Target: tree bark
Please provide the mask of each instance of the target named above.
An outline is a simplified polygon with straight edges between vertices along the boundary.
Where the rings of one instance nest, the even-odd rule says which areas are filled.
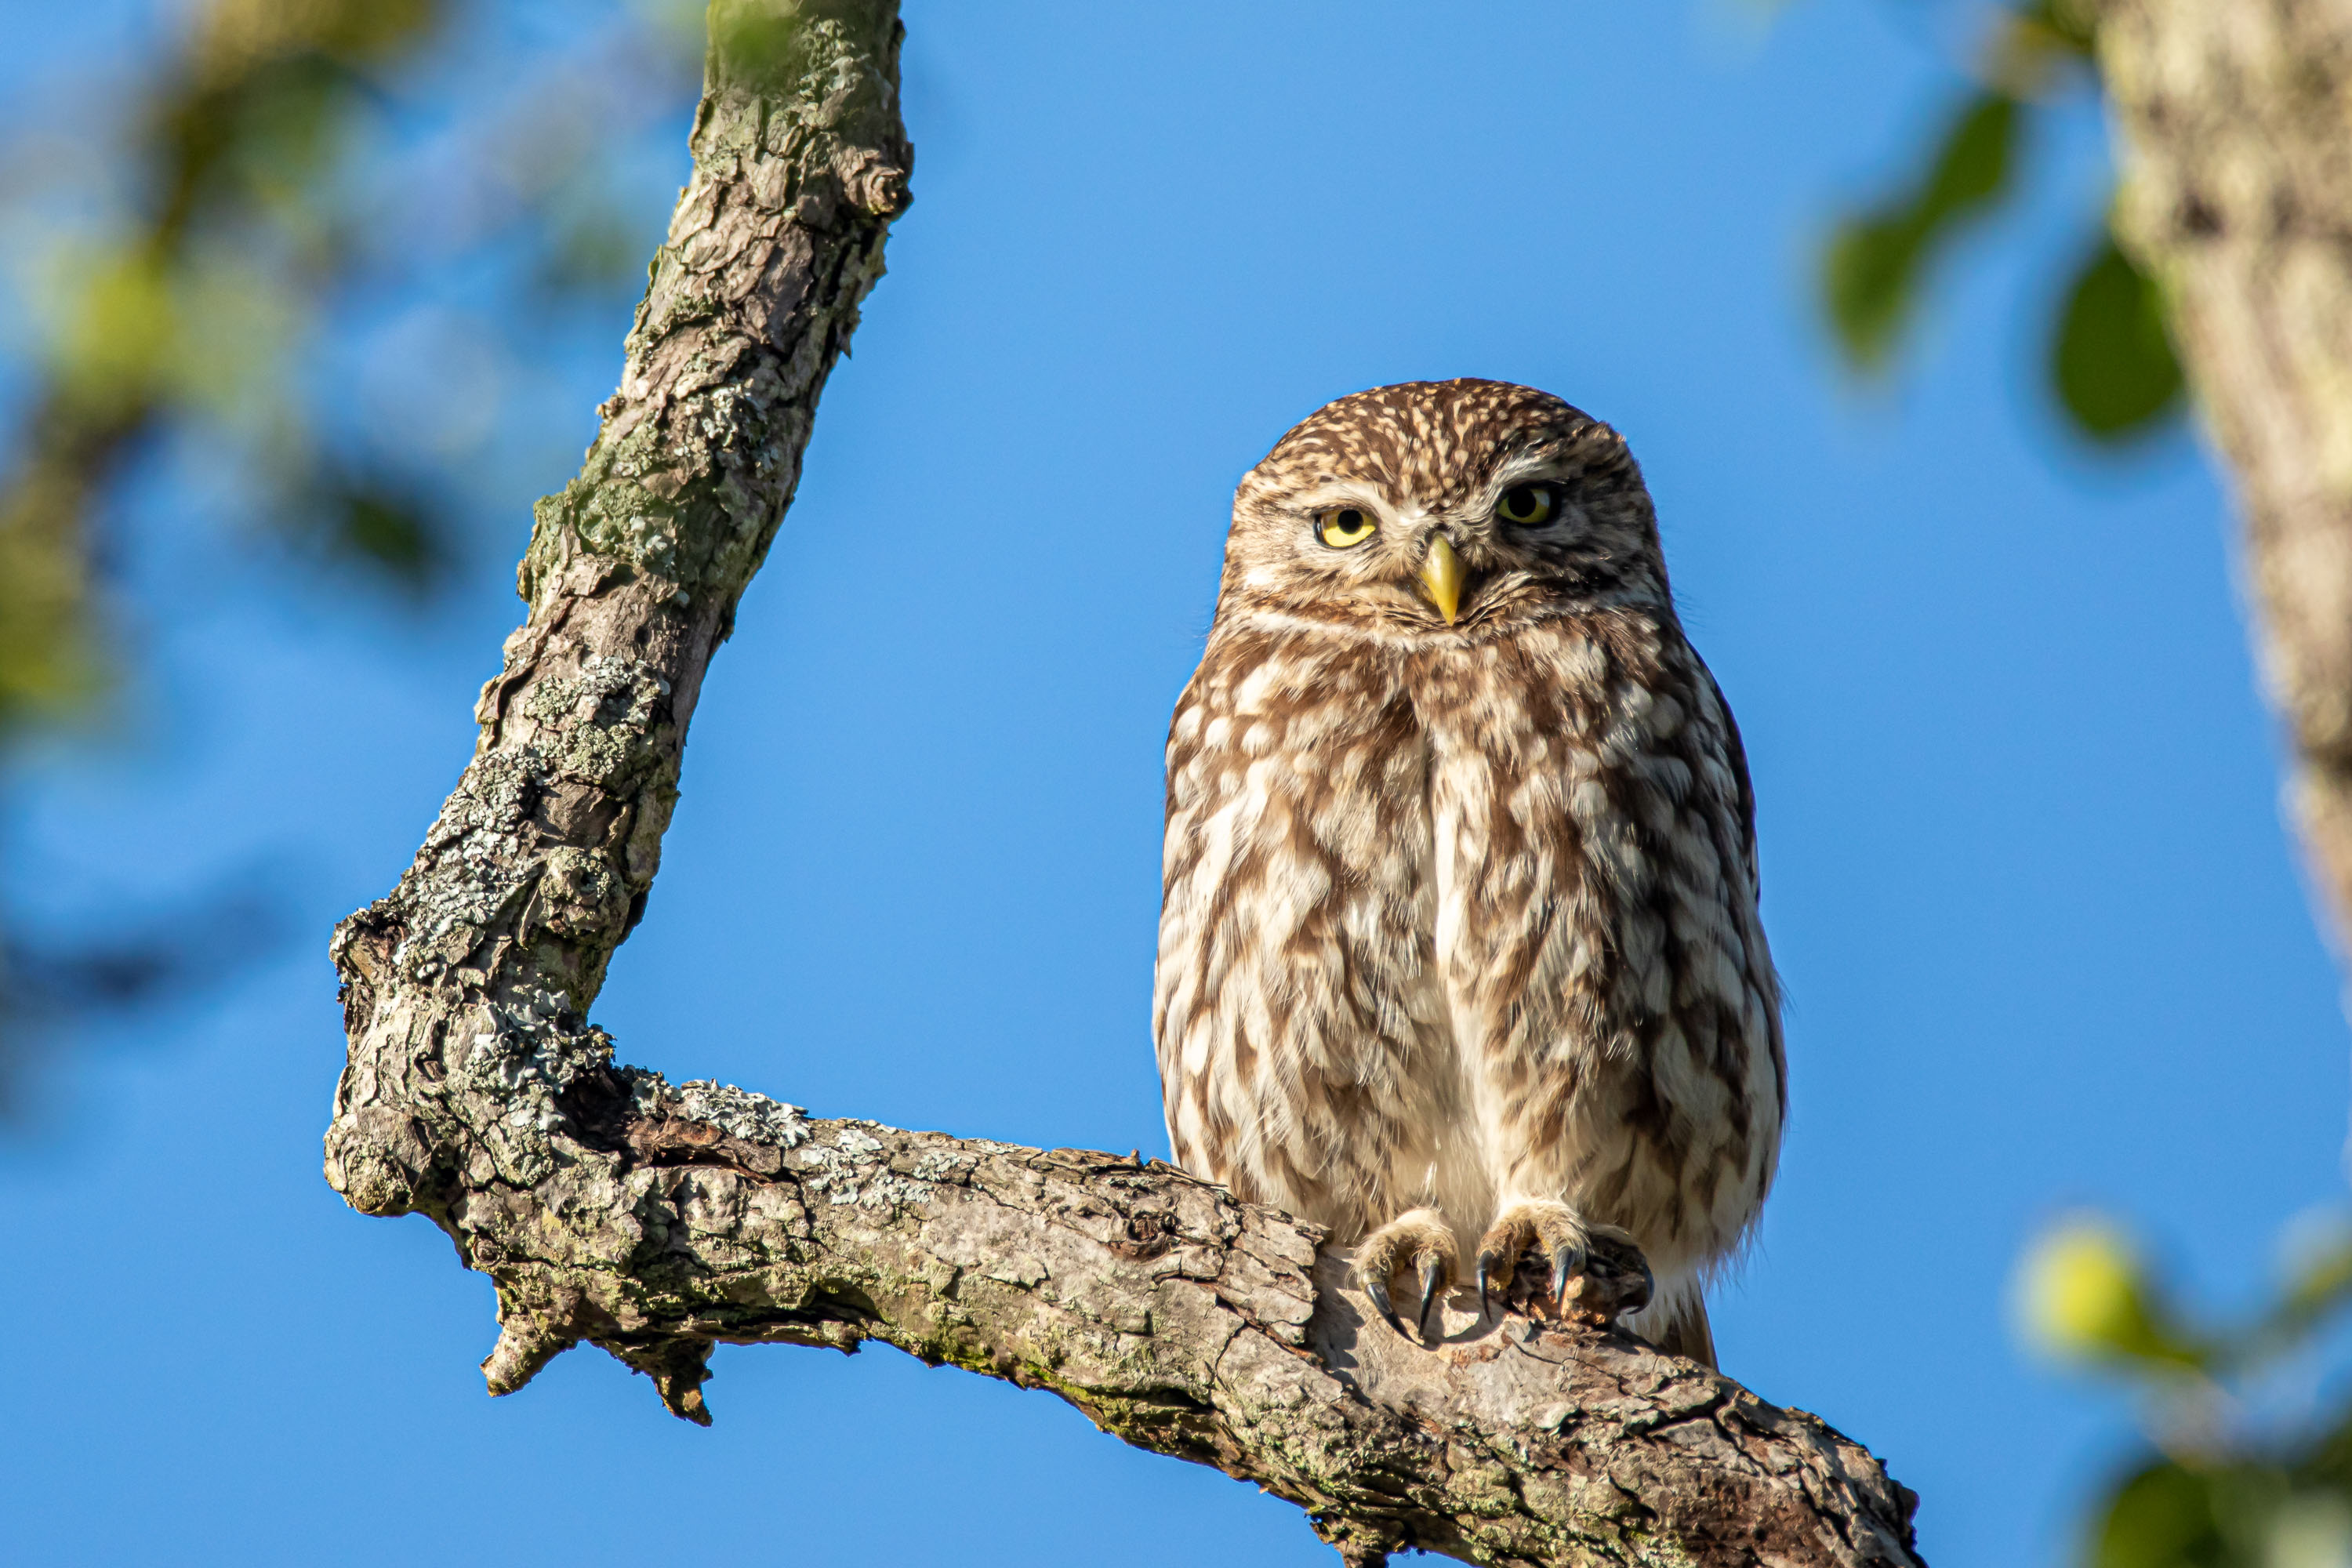
[[[2101,69],[2118,120],[2125,173],[2116,214],[2119,236],[2166,292],[2173,334],[2208,425],[2235,479],[2256,652],[2270,691],[2285,720],[2292,752],[2289,796],[2318,901],[2342,956],[2352,959],[2352,0],[2101,0],[2097,35]]]
[[[627,343],[626,370],[579,479],[541,504],[518,585],[530,610],[477,705],[478,751],[400,885],[335,934],[350,1051],[325,1148],[328,1180],[363,1213],[428,1215],[497,1286],[501,1333],[483,1370],[494,1394],[518,1390],[552,1356],[584,1339],[649,1375],[672,1412],[707,1423],[700,1386],[716,1343],[892,1344],[919,1357],[1054,1391],[1126,1442],[1219,1467],[1298,1503],[1352,1563],[1411,1544],[1482,1563],[1912,1564],[1911,1497],[1869,1455],[1808,1415],[1771,1407],[1719,1375],[1644,1347],[1591,1311],[1568,1320],[1450,1311],[1446,1344],[1424,1349],[1374,1318],[1314,1228],[1154,1163],[814,1119],[772,1099],[614,1065],[610,1038],[584,1020],[611,956],[645,906],[701,679],[787,507],[823,383],[876,279],[911,160],[898,116],[893,0],[718,0],[694,166]]]

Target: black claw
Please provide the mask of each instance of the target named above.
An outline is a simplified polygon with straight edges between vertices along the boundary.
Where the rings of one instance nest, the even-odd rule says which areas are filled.
[[[1394,1310],[1386,1282],[1382,1279],[1374,1279],[1365,1281],[1366,1291],[1383,1319],[1402,1335],[1403,1331],[1402,1324]]]
[[[1507,1253],[1480,1253],[1477,1257],[1477,1312],[1481,1322],[1494,1316],[1494,1309],[1491,1305],[1491,1290],[1499,1290],[1503,1295],[1503,1311],[1510,1311],[1510,1285],[1519,1273],[1519,1252],[1508,1249]]]
[[[1552,1293],[1556,1303],[1564,1310],[1566,1284],[1570,1276],[1583,1271],[1586,1262],[1584,1248],[1571,1243],[1563,1243],[1553,1251]]]
[[[1418,1270],[1422,1288],[1416,1323],[1424,1341],[1429,1337],[1428,1318],[1444,1272],[1444,1265],[1441,1258],[1433,1256],[1421,1258]]]

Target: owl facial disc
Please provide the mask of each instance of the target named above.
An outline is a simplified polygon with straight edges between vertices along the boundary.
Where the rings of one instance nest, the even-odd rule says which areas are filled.
[[[1449,626],[1456,621],[1461,593],[1466,574],[1463,562],[1446,535],[1440,532],[1433,534],[1428,552],[1420,572],[1420,580],[1431,601]]]

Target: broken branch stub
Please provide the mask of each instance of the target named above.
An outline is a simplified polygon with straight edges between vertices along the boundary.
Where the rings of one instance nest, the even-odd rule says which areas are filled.
[[[428,1215],[497,1286],[501,1333],[482,1371],[496,1394],[520,1389],[554,1354],[587,1340],[648,1375],[673,1413],[703,1423],[708,1357],[717,1343],[892,1344],[923,1359],[1054,1391],[1125,1442],[1221,1468],[1298,1504],[1353,1563],[1410,1544],[1483,1563],[1911,1564],[1910,1498],[1869,1455],[1822,1424],[1604,1327],[1445,1309],[1446,1343],[1424,1348],[1377,1321],[1315,1229],[1159,1163],[814,1119],[771,1099],[614,1064],[611,1040],[584,1017],[651,885],[701,677],[788,505],[823,384],[877,278],[912,158],[898,118],[896,6],[887,0],[719,0],[688,184],[628,339],[625,371],[579,479],[542,502],[518,584],[530,610],[477,705],[477,752],[399,886],[335,933],[350,1050],[325,1147],[328,1180],[364,1213]]]

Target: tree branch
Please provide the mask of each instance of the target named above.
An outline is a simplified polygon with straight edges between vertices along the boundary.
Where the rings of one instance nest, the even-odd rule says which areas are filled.
[[[2242,553],[2258,656],[2294,748],[2290,791],[2312,880],[2342,957],[2352,953],[2352,0],[2101,0],[2097,37],[2102,73],[2117,111],[2125,176],[2117,215],[2119,234],[2165,289],[2173,334],[2209,426],[2233,474],[2244,524]]]
[[[1910,1496],[1868,1455],[1810,1415],[1769,1407],[1730,1382],[1598,1324],[1452,1312],[1444,1347],[1423,1349],[1374,1319],[1315,1229],[1157,1163],[822,1120],[743,1091],[614,1065],[611,1040],[583,1018],[651,884],[700,679],[788,504],[823,383],[874,280],[911,159],[898,117],[892,0],[718,0],[694,167],[628,342],[626,371],[579,479],[541,503],[519,583],[530,612],[479,700],[478,752],[398,888],[336,932],[350,1050],[326,1146],[329,1181],[364,1213],[429,1215],[498,1288],[501,1335],[483,1369],[494,1394],[518,1390],[554,1355],[585,1339],[649,1375],[674,1413],[707,1423],[700,1388],[716,1342],[891,1343],[917,1356],[1055,1391],[1126,1442],[1218,1467],[1298,1503],[1353,1563],[1409,1544],[1485,1563],[1911,1564]]]

